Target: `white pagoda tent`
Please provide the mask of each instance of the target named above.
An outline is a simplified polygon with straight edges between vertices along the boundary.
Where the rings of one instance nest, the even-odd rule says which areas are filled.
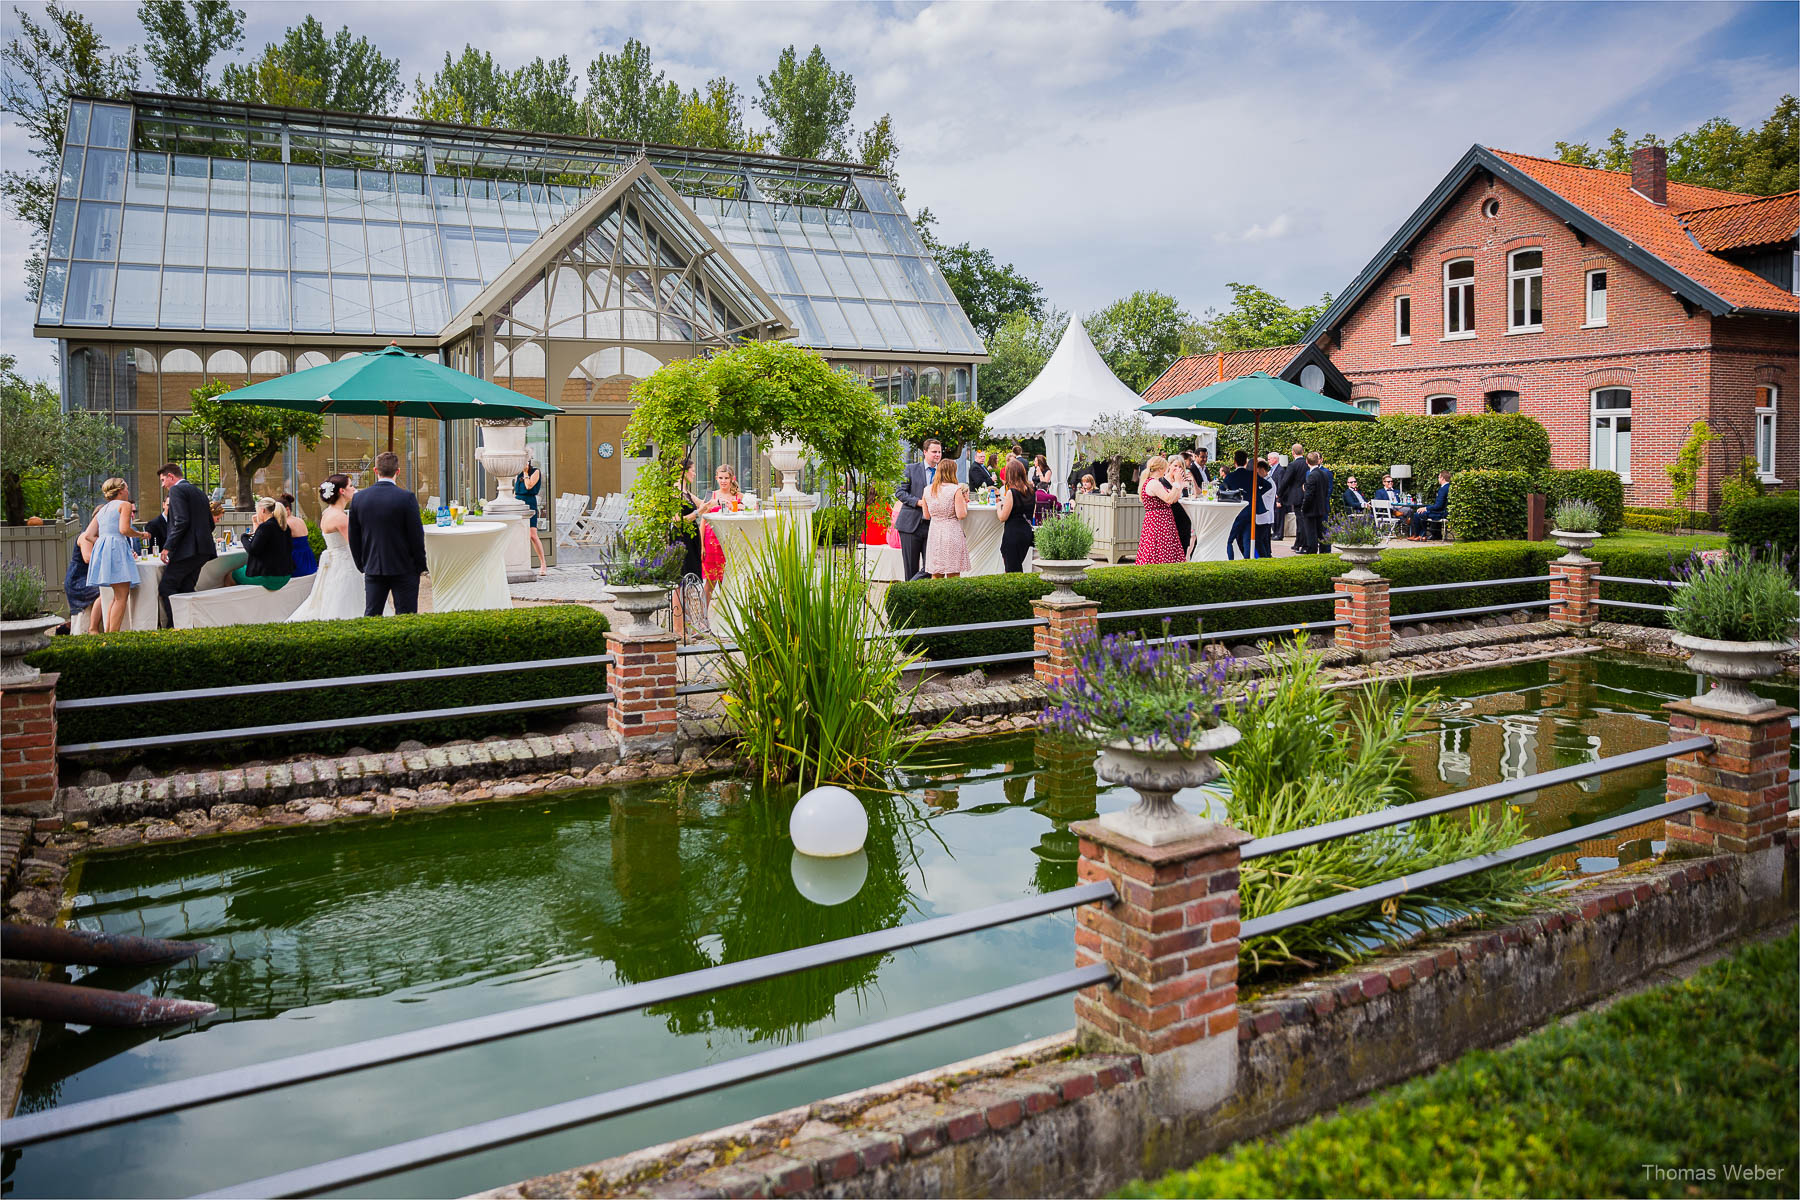
[[[1109,413],[1137,413],[1144,405],[1144,399],[1116,377],[1100,356],[1080,320],[1072,317],[1058,346],[1038,376],[1014,398],[987,417],[986,428],[991,434],[1003,437],[1044,436],[1057,494],[1062,499],[1068,499],[1067,476],[1073,465],[1074,438],[1087,434],[1096,418]],[[1182,419],[1142,413],[1150,430],[1170,436],[1204,436],[1213,430]]]

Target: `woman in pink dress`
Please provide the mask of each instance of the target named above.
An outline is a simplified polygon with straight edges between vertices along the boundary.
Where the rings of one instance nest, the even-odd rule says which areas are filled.
[[[945,458],[938,463],[933,483],[926,489],[924,504],[930,524],[924,559],[924,570],[934,578],[954,578],[973,569],[962,521],[967,517],[968,490],[958,482],[956,460]]]
[[[1146,465],[1140,491],[1144,512],[1135,562],[1140,565],[1184,562],[1186,557],[1176,527],[1172,507],[1179,499],[1179,491],[1167,478],[1167,459],[1160,455],[1151,458]]]

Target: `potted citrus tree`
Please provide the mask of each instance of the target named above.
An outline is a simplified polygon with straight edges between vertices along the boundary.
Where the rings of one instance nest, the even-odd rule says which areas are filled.
[[[1229,721],[1245,699],[1227,694],[1233,674],[1231,659],[1198,659],[1190,642],[1152,642],[1124,635],[1086,635],[1076,640],[1077,670],[1068,681],[1054,682],[1040,724],[1058,733],[1099,746],[1098,773],[1102,779],[1131,786],[1141,798],[1130,810],[1101,815],[1100,824],[1144,844],[1155,845],[1205,835],[1216,823],[1179,807],[1172,801],[1175,792],[1209,783],[1222,773],[1212,755],[1237,743],[1241,734]],[[1242,696],[1254,697],[1254,684]]]
[[[1711,561],[1695,557],[1677,571],[1682,584],[1674,590],[1670,616],[1674,644],[1688,650],[1692,669],[1715,680],[1715,688],[1693,702],[1697,705],[1746,715],[1775,707],[1774,702],[1755,695],[1747,686],[1749,680],[1772,677],[1782,670],[1780,656],[1800,649],[1795,640],[1795,621],[1800,618],[1800,598],[1794,591],[1796,581],[1790,561],[1772,556],[1763,557],[1743,549],[1735,549]]]
[[[1079,514],[1071,512],[1049,517],[1040,524],[1034,534],[1034,569],[1054,586],[1048,599],[1059,602],[1075,601],[1081,599],[1071,586],[1081,580],[1090,563],[1089,555],[1094,539],[1093,530]]]
[[[24,662],[25,656],[48,645],[51,633],[63,620],[59,615],[46,613],[43,602],[44,582],[35,570],[23,564],[8,561],[0,563],[0,686],[14,686],[38,679],[40,671]]]

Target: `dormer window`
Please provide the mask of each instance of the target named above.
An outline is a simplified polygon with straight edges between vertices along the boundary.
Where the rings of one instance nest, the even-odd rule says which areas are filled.
[[[1542,280],[1543,270],[1543,253],[1540,248],[1513,251],[1508,258],[1509,304],[1508,333],[1541,331],[1543,326]]]
[[[1444,338],[1465,338],[1475,336],[1474,311],[1474,283],[1475,265],[1473,259],[1456,259],[1444,264]]]

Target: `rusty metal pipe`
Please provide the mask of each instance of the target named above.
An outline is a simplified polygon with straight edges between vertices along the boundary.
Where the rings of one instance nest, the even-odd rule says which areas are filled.
[[[0,1005],[9,1017],[60,1021],[98,1027],[127,1028],[179,1023],[193,1020],[217,1011],[211,1003],[6,977],[0,979]]]
[[[0,925],[0,954],[9,959],[64,964],[131,967],[158,966],[183,960],[210,948],[206,943],[193,943],[45,926],[9,924]]]

